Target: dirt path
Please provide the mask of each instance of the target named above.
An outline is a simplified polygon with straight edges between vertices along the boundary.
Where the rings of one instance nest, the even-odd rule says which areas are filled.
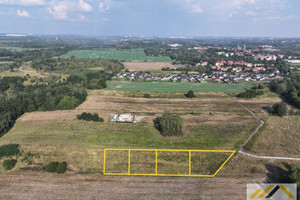
[[[257,134],[265,123],[265,122],[254,113],[242,104],[239,102],[237,102],[237,103],[249,112],[254,118],[260,122],[260,125],[254,130],[246,141],[242,146],[239,151],[241,154],[255,158],[261,159],[265,159],[282,160],[287,160],[300,161],[300,158],[281,157],[267,156],[260,156],[249,153],[248,154],[245,150],[245,146],[248,144],[255,134]]]
[[[14,172],[0,175],[0,199],[20,199],[24,200],[31,199],[38,199],[42,200],[49,199],[62,199],[83,200],[87,199],[91,200],[102,199],[108,200],[112,199],[125,200],[133,199],[137,200],[141,199],[154,200],[198,199],[213,200],[217,199],[224,200],[236,200],[245,199],[246,193],[246,183],[254,183],[263,182],[265,179],[243,178],[181,178],[159,177],[139,177],[117,176],[86,175],[72,174],[65,174],[61,175],[48,173],[36,172]]]

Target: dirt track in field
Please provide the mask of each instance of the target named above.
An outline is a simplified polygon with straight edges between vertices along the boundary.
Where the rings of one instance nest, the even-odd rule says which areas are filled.
[[[126,69],[133,70],[162,70],[160,69],[168,67],[172,69],[173,69],[177,68],[175,66],[170,63],[166,62],[123,62],[123,66],[124,65]]]
[[[240,178],[236,179],[230,178],[183,178],[161,177],[138,177],[116,176],[84,175],[60,175],[47,173],[33,172],[12,172],[14,173],[0,175],[0,199],[10,200],[11,199],[20,199],[24,200],[31,199],[38,199],[42,200],[51,199],[68,199],[77,200],[94,199],[103,199],[107,200],[114,199],[119,200],[132,199],[136,200],[141,199],[151,199],[155,200],[159,199],[168,200],[182,199],[223,200],[240,200],[246,198],[246,183],[252,183],[263,182],[265,179],[254,179]]]

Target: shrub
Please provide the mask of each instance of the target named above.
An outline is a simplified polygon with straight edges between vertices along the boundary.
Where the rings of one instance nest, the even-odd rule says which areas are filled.
[[[106,81],[102,79],[100,79],[97,84],[98,88],[98,89],[102,89],[107,87]]]
[[[6,159],[8,160],[4,160],[2,165],[5,170],[10,170],[15,166],[16,162],[15,160],[11,159]]]
[[[58,164],[56,171],[56,173],[60,174],[61,173],[65,173],[67,169],[67,163],[66,162],[62,162]]]
[[[253,89],[249,89],[244,92],[237,95],[237,97],[242,98],[255,98],[256,96],[263,95],[264,93],[264,92],[260,90],[261,91],[258,91],[252,88]]]
[[[258,84],[258,89],[264,89],[264,86],[260,84],[259,86]]]
[[[100,117],[100,119],[98,115],[99,114],[94,114],[83,112],[85,113],[81,113],[83,114],[77,116],[77,119],[82,120],[88,121],[103,122],[104,120],[104,119]]]
[[[287,107],[285,103],[281,102],[282,103],[277,103],[274,105],[273,106],[270,111],[271,114],[276,115],[281,117],[287,114]]]
[[[49,164],[45,166],[45,171],[52,173],[54,173],[55,172],[60,174],[61,173],[65,173],[67,169],[67,162],[60,162],[62,163],[56,162],[53,162],[49,163]]]
[[[179,115],[175,114],[166,113],[161,116],[163,117],[158,117],[155,119],[154,120],[154,125],[160,132],[163,136],[181,136],[183,135],[182,128],[182,124],[183,124],[182,120]]]
[[[56,109],[63,110],[67,110],[76,108],[80,103],[79,100],[74,97],[66,96],[64,96],[60,101],[56,108]]]
[[[13,156],[19,154],[20,150],[19,149],[19,145],[17,144],[7,144],[9,145],[4,145],[0,147],[0,158],[4,157]]]
[[[190,92],[189,90],[187,94],[184,95],[188,98],[192,98],[196,97],[193,91],[191,89]]]
[[[152,96],[148,93],[145,93],[144,96],[144,98],[150,98]]]
[[[53,162],[49,163],[49,164],[45,166],[45,171],[52,173],[56,172],[57,168],[59,164],[58,162]]]

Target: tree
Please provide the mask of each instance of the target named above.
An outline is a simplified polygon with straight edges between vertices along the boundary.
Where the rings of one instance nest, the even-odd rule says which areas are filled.
[[[98,89],[103,89],[107,87],[106,82],[105,80],[101,79],[100,79],[97,84]]]
[[[282,117],[285,115],[286,115],[287,111],[287,107],[285,103],[281,102],[282,103],[277,103],[274,105],[273,106],[270,111],[270,113],[274,114],[275,115]]]
[[[66,96],[64,96],[59,103],[56,108],[60,110],[67,110],[76,108],[80,103],[79,100],[74,97]]]
[[[181,136],[184,134],[182,130],[183,122],[179,115],[177,114],[166,113],[161,116],[163,117],[158,117],[152,122],[154,122],[154,126],[158,129],[163,136]]]
[[[190,92],[189,90],[187,94],[184,95],[188,98],[192,98],[196,97],[193,91],[191,89]]]

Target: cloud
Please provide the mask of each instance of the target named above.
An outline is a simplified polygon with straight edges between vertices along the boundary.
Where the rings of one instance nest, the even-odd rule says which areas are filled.
[[[91,12],[93,9],[93,7],[89,4],[85,2],[83,1],[85,0],[79,0],[79,4],[78,7],[80,11],[85,12]]]
[[[283,13],[281,12],[287,8],[288,8],[289,4],[288,5],[288,0],[228,0],[224,1],[218,0],[211,0],[214,1],[215,5],[211,11],[211,13],[216,13],[215,15],[224,20],[231,19],[237,19],[235,20],[243,19],[246,17],[249,19],[264,19],[264,20],[269,18],[269,16],[277,16]]]
[[[60,20],[82,21],[86,21],[88,20],[86,16],[81,13],[82,12],[91,12],[94,8],[89,4],[83,0],[76,1],[68,0],[62,1],[54,0],[48,5],[47,9],[50,15],[52,15],[55,19]],[[71,14],[72,18],[69,18]]]
[[[199,4],[193,4],[192,3],[190,12],[195,13],[202,13],[203,11],[200,6]]]
[[[45,1],[43,0],[0,0],[0,4],[11,5],[15,5],[30,6],[40,6],[45,4]]]
[[[64,1],[65,2],[58,2],[55,1],[51,2],[50,6],[47,8],[50,15],[52,15],[55,19],[62,20],[67,20],[68,18],[68,11],[69,9],[68,2]]]
[[[187,12],[196,13],[202,13],[203,11],[199,0],[167,0],[167,2],[172,3],[179,6],[185,10],[189,11]]]
[[[257,16],[259,14],[257,12],[251,11],[247,11],[246,14],[248,16]]]
[[[19,17],[28,18],[30,17],[30,15],[26,10],[20,11],[22,10],[17,10],[17,14]]]
[[[104,12],[109,10],[110,8],[110,3],[112,2],[108,1],[104,1],[106,2],[100,2],[99,7],[100,12]]]

